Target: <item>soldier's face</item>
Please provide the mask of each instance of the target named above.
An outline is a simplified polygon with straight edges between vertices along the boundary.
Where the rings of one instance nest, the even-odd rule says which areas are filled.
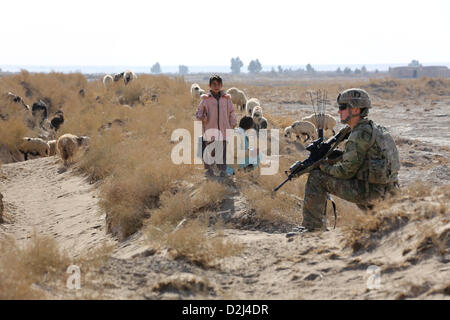
[[[352,121],[352,119],[357,119],[355,118],[348,119],[348,118],[350,114],[349,109],[350,111],[350,107],[346,108],[342,110],[340,108],[338,112],[340,116],[341,123],[346,123],[350,121]],[[361,110],[360,108],[351,108],[351,112],[353,116],[358,115],[360,114]]]
[[[338,113],[340,116],[341,123],[345,123],[345,121],[349,115],[349,108],[347,108],[343,110],[339,109]]]

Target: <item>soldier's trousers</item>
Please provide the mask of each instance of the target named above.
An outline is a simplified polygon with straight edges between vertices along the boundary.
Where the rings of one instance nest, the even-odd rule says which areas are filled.
[[[382,199],[391,188],[384,185],[379,185],[369,184],[369,189],[366,193],[366,185],[365,181],[354,179],[339,179],[331,176],[319,170],[313,170],[309,175],[306,185],[305,191],[303,211],[303,220],[302,225],[311,230],[316,230],[324,228],[324,214],[327,197],[327,193],[335,195],[340,198],[357,204],[360,207],[368,205],[378,199]]]

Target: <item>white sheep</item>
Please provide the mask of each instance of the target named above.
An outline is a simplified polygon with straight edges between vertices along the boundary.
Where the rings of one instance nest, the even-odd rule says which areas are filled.
[[[56,150],[57,140],[51,140],[47,142],[47,144],[49,148],[49,154],[47,155],[52,156],[56,155]]]
[[[291,134],[295,134],[297,139],[301,139],[301,136],[306,136],[306,139],[302,142],[305,142],[310,139],[313,140],[317,139],[317,130],[315,126],[311,122],[305,121],[296,121],[290,126],[286,127],[284,131],[284,135],[286,138],[290,138]]]
[[[334,128],[336,125],[336,120],[329,114],[324,114],[324,119],[322,119],[320,115],[312,114],[312,115],[302,118],[302,121],[306,121],[311,123],[318,128],[319,124],[323,122],[324,135],[327,130],[331,131],[334,136],[335,134]]]
[[[260,106],[260,101],[256,98],[252,98],[247,101],[245,109],[246,109],[246,113],[250,116],[252,115],[253,109],[254,107],[259,106]]]
[[[103,80],[103,84],[105,88],[108,88],[114,81],[113,77],[110,75],[108,74],[104,76],[102,82]]]
[[[86,136],[79,137],[75,135],[71,134],[63,134],[57,141],[57,151],[59,155],[63,161],[64,165],[66,165],[70,162],[72,162],[74,157],[77,153],[80,148],[89,145],[90,138]]]
[[[205,91],[196,83],[192,83],[190,91],[192,98],[196,99],[200,98],[201,95],[205,93]]]
[[[245,109],[247,102],[247,97],[245,93],[241,90],[237,88],[233,87],[229,89],[228,88],[227,92],[231,97],[232,103],[237,107],[235,108],[241,111],[243,111]]]
[[[45,157],[49,155],[49,147],[46,141],[42,140],[44,139],[36,138],[24,137],[21,141],[17,148],[24,156],[25,161],[28,160],[28,155],[30,154],[34,156],[38,156]]]
[[[263,117],[263,112],[261,107],[259,106],[255,106],[252,111],[252,116],[254,124],[254,128],[257,132],[258,131],[261,129],[267,129],[267,125],[268,125],[267,119]]]
[[[123,72],[123,77],[125,85],[126,85],[132,81],[132,80],[137,79],[137,75],[133,72],[129,70],[125,70],[127,71]]]

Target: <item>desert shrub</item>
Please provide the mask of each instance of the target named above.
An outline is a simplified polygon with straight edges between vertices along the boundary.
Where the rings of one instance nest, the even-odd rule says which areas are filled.
[[[86,276],[88,271],[94,270],[102,265],[110,257],[112,250],[112,245],[104,244],[93,250],[76,258],[69,257],[67,253],[59,248],[56,240],[48,236],[44,236],[34,233],[28,241],[21,245],[11,238],[3,238],[0,242],[0,250],[2,254],[0,257],[0,299],[6,299],[10,300],[21,299],[44,299],[48,296],[38,287],[65,287],[65,281],[67,277],[66,271],[69,265],[76,265],[80,267],[82,271],[84,286],[88,284]],[[38,284],[42,286],[34,286]]]
[[[31,286],[35,283],[42,283],[47,281],[54,280],[56,276],[61,276],[70,264],[70,260],[65,253],[60,251],[54,239],[49,237],[34,234],[24,247],[20,247],[15,241],[9,238],[0,241],[0,247],[2,254],[0,258],[0,299],[37,299],[42,298],[42,294]]]
[[[207,231],[207,227],[197,220],[198,221],[190,221],[178,230],[167,235],[167,244],[173,251],[173,255],[177,258],[186,259],[202,266],[211,266],[219,259],[235,255],[241,252],[243,247],[235,242],[223,239],[220,233],[213,236],[208,236]]]

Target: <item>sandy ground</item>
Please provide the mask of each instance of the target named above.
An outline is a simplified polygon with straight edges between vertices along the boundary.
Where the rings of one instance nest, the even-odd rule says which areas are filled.
[[[6,223],[0,225],[0,236],[7,235],[14,237],[19,243],[31,237],[34,232],[54,237],[62,249],[67,250],[70,255],[75,257],[105,242],[112,241],[105,231],[105,215],[100,213],[97,203],[97,198],[94,187],[90,185],[80,176],[73,174],[71,170],[61,170],[56,157],[50,157],[9,164],[2,167],[2,171],[6,178],[0,181],[0,184],[6,205]]]
[[[6,223],[0,225],[0,236],[9,235],[22,242],[34,232],[53,236],[61,246],[74,256],[87,252],[105,243],[116,244],[111,258],[94,276],[83,290],[84,294],[100,293],[102,298],[131,299],[189,299],[193,298],[280,299],[385,299],[411,298],[449,299],[450,260],[448,256],[417,250],[421,240],[421,228],[432,228],[441,236],[449,236],[450,224],[445,220],[436,218],[423,222],[408,223],[383,236],[374,250],[357,255],[344,246],[344,234],[340,227],[333,231],[305,235],[288,242],[283,233],[225,228],[224,237],[238,241],[246,246],[244,252],[238,256],[225,259],[215,268],[205,269],[182,260],[171,260],[165,252],[157,253],[147,246],[139,232],[120,244],[105,233],[105,218],[99,208],[95,187],[71,170],[61,170],[56,158],[51,157],[3,165],[0,185],[6,208]],[[403,165],[400,175],[401,184],[406,185],[417,179],[429,181],[438,186],[449,183],[450,135],[450,99],[440,101],[429,111],[414,102],[407,102],[409,111],[403,112],[405,106],[395,102],[384,102],[394,108],[374,108],[371,114],[374,120],[391,128],[398,142]],[[245,200],[238,194],[233,194],[224,202],[222,210],[232,207],[231,215],[238,219],[247,213]],[[380,287],[375,290],[368,290],[369,266],[380,267]],[[61,288],[46,293],[53,298],[79,298],[79,293],[68,292]],[[281,109],[274,105],[272,111]]]

